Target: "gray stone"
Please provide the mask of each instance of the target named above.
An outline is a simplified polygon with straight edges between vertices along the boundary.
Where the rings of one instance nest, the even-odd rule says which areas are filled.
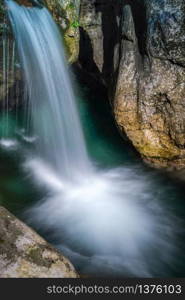
[[[78,275],[71,263],[60,253],[56,250],[35,232],[29,227],[19,220],[4,208],[0,205],[0,278],[77,278]]]

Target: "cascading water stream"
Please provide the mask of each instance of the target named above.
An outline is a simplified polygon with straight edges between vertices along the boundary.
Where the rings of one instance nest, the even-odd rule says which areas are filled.
[[[12,1],[7,1],[8,11],[17,44],[19,54],[24,73],[29,102],[28,118],[31,118],[31,124],[33,124],[35,134],[39,137],[37,144],[37,154],[44,160],[65,179],[71,180],[77,177],[76,173],[83,173],[87,174],[90,170],[90,165],[86,149],[78,114],[65,60],[59,31],[50,14],[45,8],[41,9],[35,8],[30,9],[19,5]]]
[[[4,18],[3,30],[2,39],[2,58],[0,61],[0,68],[2,71],[3,76],[2,77],[2,81],[0,89],[0,95],[3,100],[2,106],[3,110],[3,125],[1,129],[1,138],[5,138],[8,137],[9,127],[9,119],[8,121],[9,115],[8,113],[9,109],[9,88],[14,80],[15,76],[14,68],[15,64],[15,43],[10,37],[8,33],[9,29],[6,18]]]
[[[12,110],[13,105],[16,112],[16,121],[17,119],[17,115],[19,103],[20,85],[20,81],[18,80],[19,66],[17,62],[17,56],[14,37],[13,38],[9,22],[8,21],[7,15],[5,15],[3,24],[1,29],[2,31],[1,37],[0,69],[1,74],[2,72],[2,77],[0,81],[0,96],[1,102],[0,104],[2,111],[0,115],[0,145],[5,148],[9,148],[14,147],[16,143],[12,136],[12,125],[9,119],[9,111]],[[16,127],[16,123],[14,127]]]
[[[29,100],[28,118],[31,122],[34,134],[37,136],[36,147],[32,154],[35,158],[30,160],[26,164],[34,178],[45,187],[46,197],[27,212],[31,224],[35,224],[43,230],[51,233],[56,245],[71,259],[80,270],[86,274],[106,273],[112,276],[124,275],[135,276],[165,276],[166,269],[178,253],[176,238],[178,234],[178,221],[169,210],[160,203],[156,192],[149,177],[142,174],[141,170],[127,167],[105,171],[94,168],[88,156],[68,72],[59,32],[47,9],[29,8],[18,5],[11,0],[7,0],[8,11],[17,43],[18,50],[24,74]]]

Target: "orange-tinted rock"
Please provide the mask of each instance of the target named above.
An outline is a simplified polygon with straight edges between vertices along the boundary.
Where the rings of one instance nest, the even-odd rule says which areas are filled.
[[[183,0],[177,0],[173,1],[169,0],[156,1],[150,0],[144,0],[142,1],[123,1],[122,29],[121,52],[114,102],[114,108],[115,118],[121,132],[126,134],[136,148],[141,154],[145,160],[156,166],[179,168],[185,167],[185,106],[184,104],[185,92],[185,4]]]

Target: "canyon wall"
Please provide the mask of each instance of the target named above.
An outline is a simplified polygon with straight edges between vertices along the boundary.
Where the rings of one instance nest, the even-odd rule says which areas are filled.
[[[125,0],[121,1],[107,0],[96,0],[92,1],[81,0],[80,22],[81,40],[79,60],[83,68],[101,79],[103,83],[107,88],[115,120],[122,135],[126,135],[141,155],[144,160],[157,167],[184,168],[185,164],[185,42],[185,2],[181,0]]]
[[[153,0],[138,0],[133,1],[123,1],[122,10],[120,53],[120,59],[114,99],[114,112],[116,121],[121,131],[125,133],[145,160],[156,166],[161,167],[181,168],[185,166],[185,2],[182,0],[163,0],[159,1]]]

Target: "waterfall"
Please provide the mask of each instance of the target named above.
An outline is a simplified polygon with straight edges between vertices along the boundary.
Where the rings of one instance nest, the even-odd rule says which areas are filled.
[[[144,175],[140,168],[126,166],[108,170],[101,170],[94,168],[88,156],[68,70],[59,31],[47,9],[29,8],[18,5],[11,0],[7,0],[8,12],[16,40],[20,61],[23,69],[28,101],[26,117],[28,125],[35,136],[33,156],[37,159],[28,159],[27,166],[36,183],[42,184],[42,192],[45,192],[45,197],[26,212],[26,220],[42,229],[47,235],[51,234],[51,240],[56,240],[55,245],[64,252],[80,270],[85,274],[105,275],[106,271],[109,276],[164,276],[169,265],[178,255],[176,238],[178,234],[178,221],[171,212],[160,200],[159,195],[148,174]]]
[[[37,8],[27,8],[8,0],[6,2],[8,7],[8,11],[17,44],[18,51],[24,74],[27,93],[29,98],[27,120],[31,120],[31,125],[35,133],[38,137],[37,144],[37,154],[45,161],[59,174],[66,180],[73,180],[81,174],[86,174],[90,171],[90,166],[79,118],[67,67],[59,31],[51,16],[46,8],[41,9]]]
[[[2,81],[0,91],[0,95],[2,102],[3,114],[2,119],[3,119],[1,131],[1,137],[3,138],[7,136],[8,134],[8,124],[9,126],[8,117],[8,112],[9,92],[9,83],[10,79],[12,80],[14,79],[9,77],[13,77],[13,72],[11,72],[11,69],[9,64],[10,60],[10,56],[11,57],[13,62],[13,52],[11,56],[11,48],[10,46],[11,42],[8,34],[7,33],[8,29],[6,17],[4,17],[3,31],[2,38],[2,59],[0,62],[0,68],[2,71]],[[13,47],[14,49],[14,44]]]

